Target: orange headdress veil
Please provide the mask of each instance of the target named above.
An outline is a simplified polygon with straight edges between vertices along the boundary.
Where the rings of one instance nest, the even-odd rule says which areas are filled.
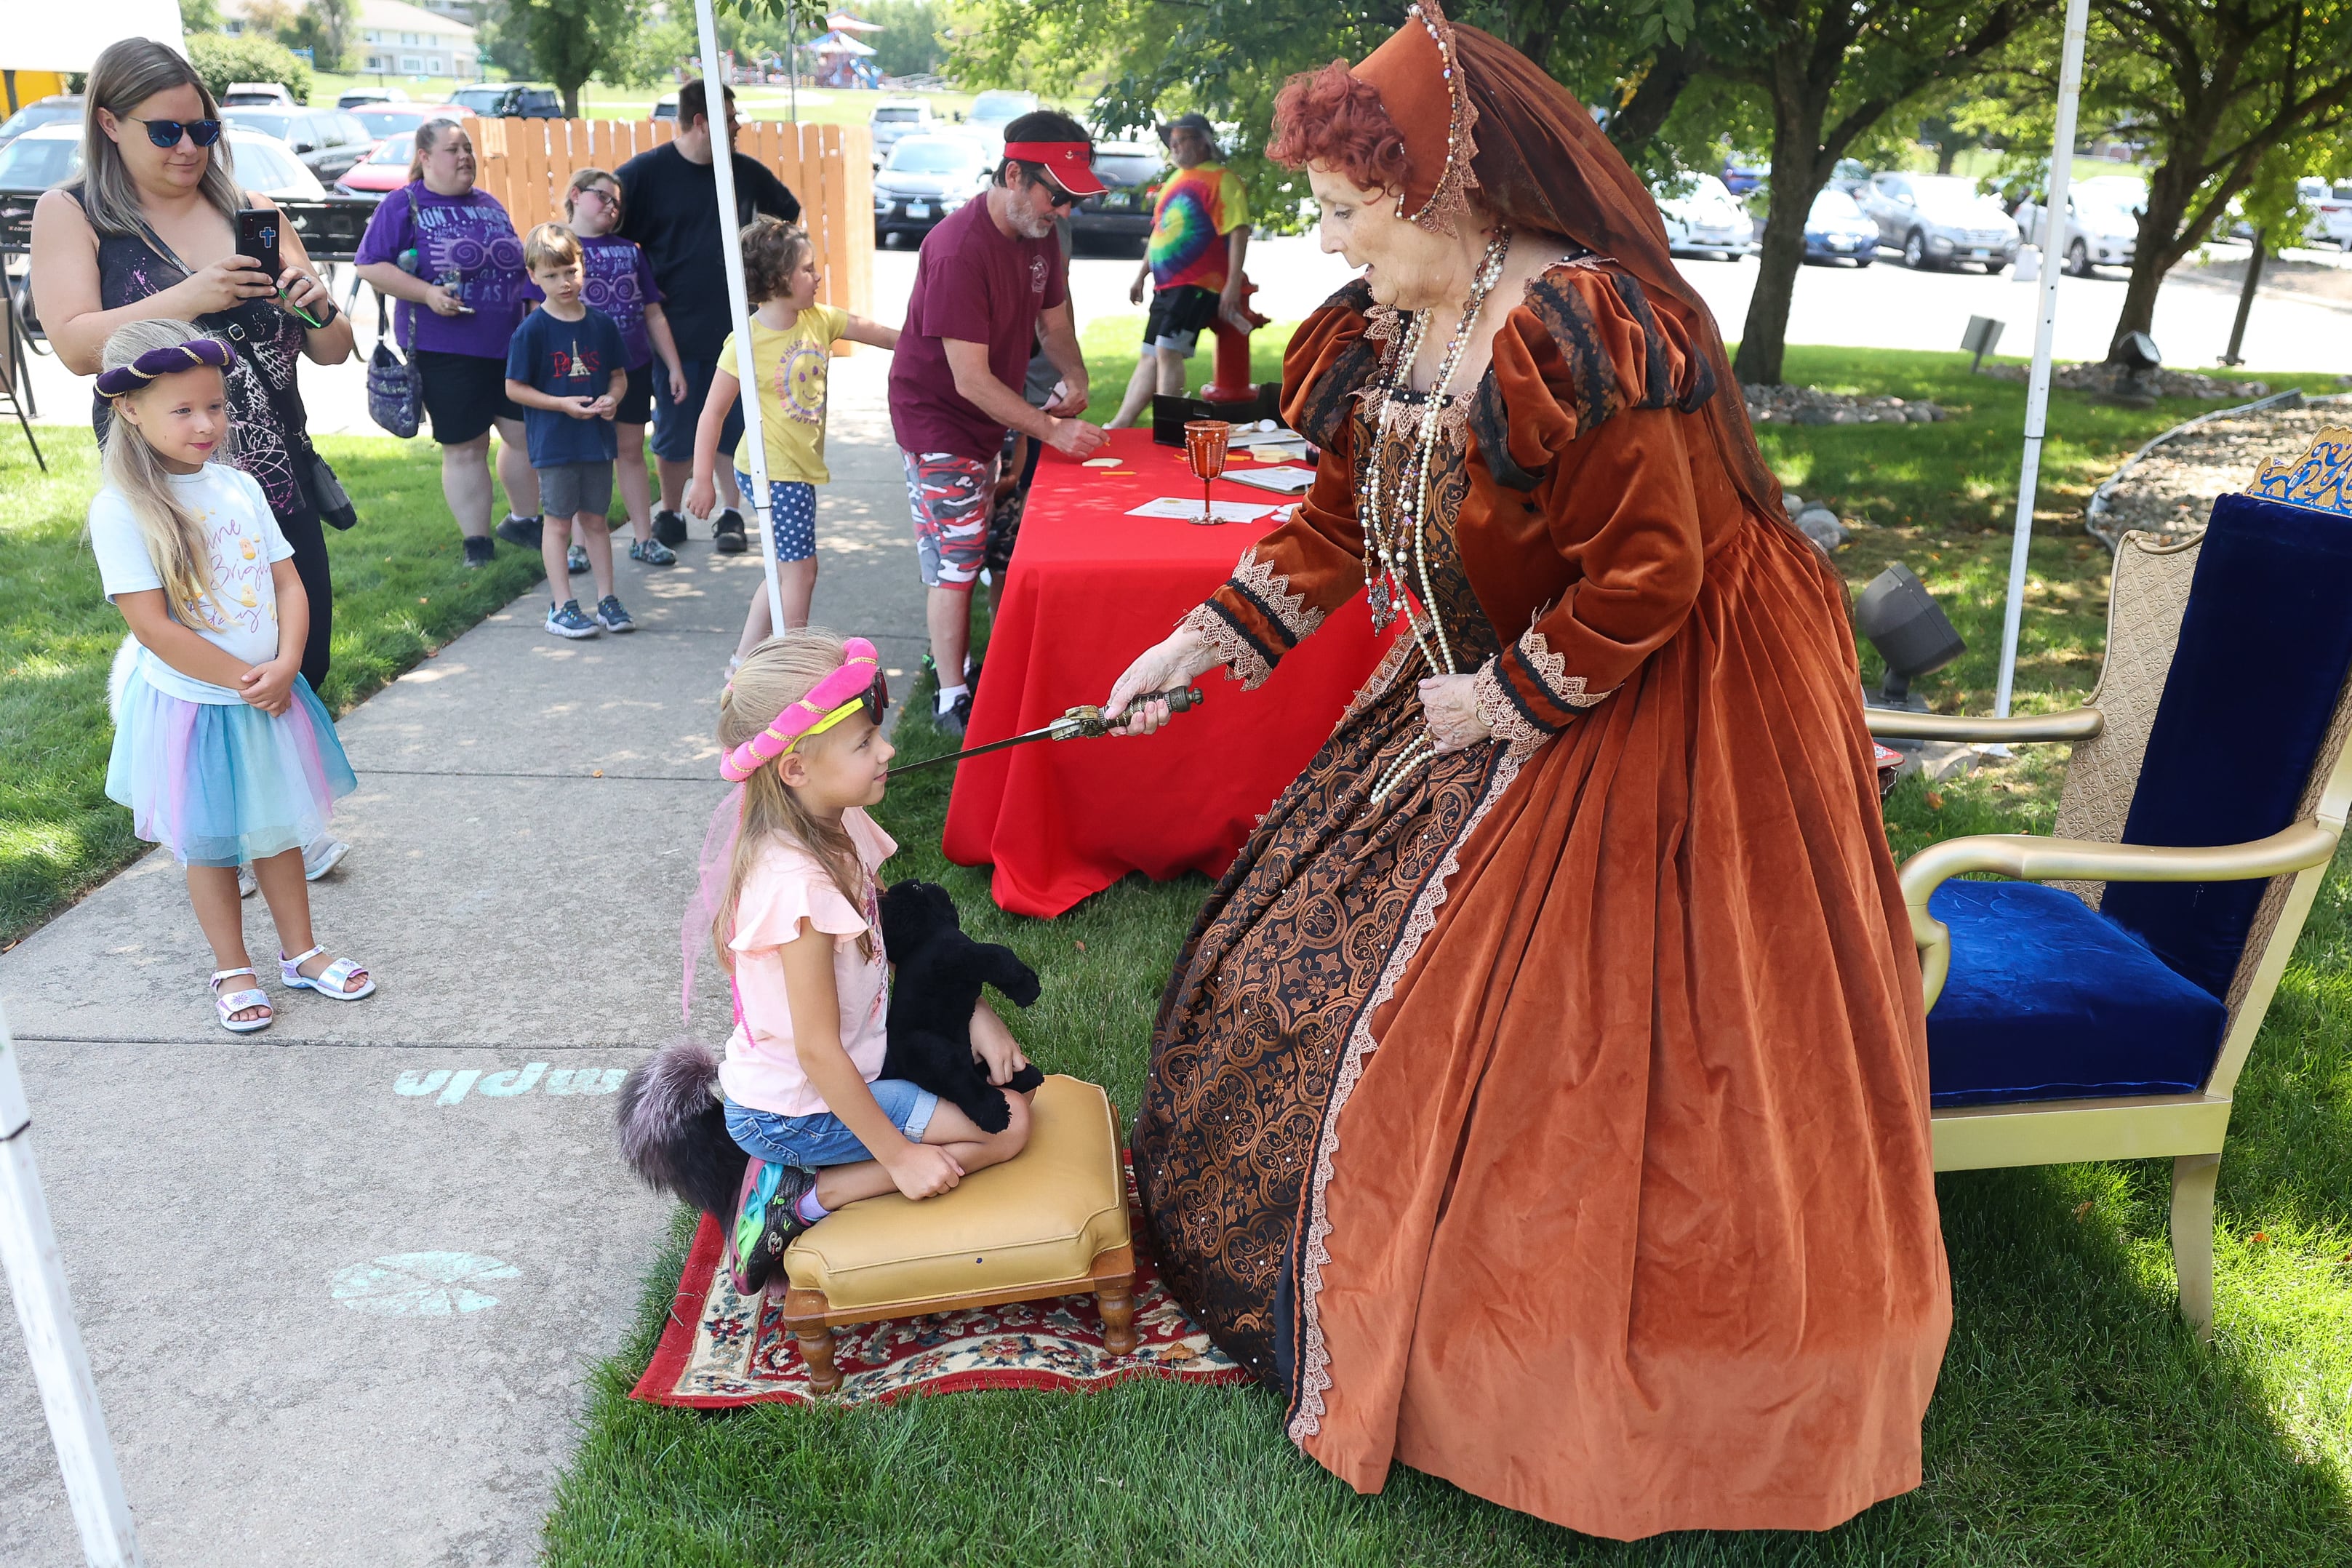
[[[1454,234],[1472,198],[1512,227],[1561,235],[1622,268],[1638,282],[1654,310],[1681,326],[1715,371],[1716,392],[1701,415],[1747,506],[1766,521],[1789,527],[1778,481],[1763,461],[1713,314],[1673,264],[1655,201],[1580,102],[1520,53],[1480,29],[1449,23],[1437,0],[1414,0],[1402,27],[1351,70],[1374,89],[1405,142],[1406,175],[1399,213],[1428,229]]]

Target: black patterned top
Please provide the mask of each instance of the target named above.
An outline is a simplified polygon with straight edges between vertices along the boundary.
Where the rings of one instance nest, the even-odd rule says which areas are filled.
[[[297,366],[305,348],[305,327],[272,299],[263,298],[194,318],[196,326],[231,342],[236,350],[226,372],[226,395],[234,424],[226,459],[256,479],[280,521],[311,508],[297,472],[296,458],[308,445],[307,420],[297,379]],[[100,232],[98,257],[101,310],[118,309],[170,289],[190,275],[188,268],[148,234]],[[102,439],[110,416],[109,400],[93,395],[93,427]]]

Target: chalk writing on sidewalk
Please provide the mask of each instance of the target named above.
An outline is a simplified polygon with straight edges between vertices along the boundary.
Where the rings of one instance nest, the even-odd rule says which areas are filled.
[[[347,1266],[331,1276],[333,1298],[349,1309],[380,1314],[443,1317],[481,1310],[498,1304],[498,1298],[477,1288],[483,1281],[520,1278],[520,1269],[499,1259],[468,1253],[435,1251],[391,1255]]]
[[[437,1097],[436,1104],[455,1105],[475,1093],[492,1098],[513,1098],[536,1091],[551,1096],[611,1094],[618,1091],[627,1069],[621,1068],[551,1068],[546,1062],[530,1062],[521,1068],[485,1073],[480,1068],[403,1069],[394,1085],[396,1094],[411,1097]]]

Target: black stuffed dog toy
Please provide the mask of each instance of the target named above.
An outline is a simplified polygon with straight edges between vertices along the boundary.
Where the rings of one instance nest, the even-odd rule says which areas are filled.
[[[897,971],[887,1019],[887,1048],[880,1076],[911,1081],[954,1105],[983,1131],[994,1133],[1010,1124],[1004,1091],[1026,1093],[1042,1084],[1043,1073],[1031,1064],[1001,1088],[990,1083],[985,1067],[973,1054],[970,1024],[985,985],[992,985],[1022,1008],[1031,1005],[1041,993],[1037,975],[1006,946],[975,942],[961,931],[958,911],[949,893],[938,884],[908,879],[889,887],[879,902],[884,947]]]
[[[880,900],[884,946],[897,970],[887,1021],[887,1048],[880,1076],[912,1081],[955,1105],[984,1131],[1001,1131],[1011,1119],[1004,1095],[972,1053],[969,1026],[984,984],[992,984],[1022,1007],[1032,1005],[1041,991],[1036,974],[1005,946],[975,942],[962,931],[951,897],[937,884],[910,880],[893,885]],[[616,1113],[623,1154],[646,1183],[727,1222],[732,1213],[748,1157],[726,1131],[717,1053],[699,1040],[680,1039],[663,1047],[626,1075]],[[1033,1065],[1015,1075],[1003,1089],[1025,1093],[1042,1084],[1043,1073]]]

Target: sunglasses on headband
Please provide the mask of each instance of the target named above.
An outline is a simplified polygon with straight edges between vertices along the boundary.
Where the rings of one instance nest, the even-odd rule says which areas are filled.
[[[184,121],[175,120],[143,120],[123,114],[119,118],[142,126],[152,145],[159,149],[168,150],[177,146],[184,133],[199,148],[210,147],[218,142],[224,124],[219,119],[202,119]]]

